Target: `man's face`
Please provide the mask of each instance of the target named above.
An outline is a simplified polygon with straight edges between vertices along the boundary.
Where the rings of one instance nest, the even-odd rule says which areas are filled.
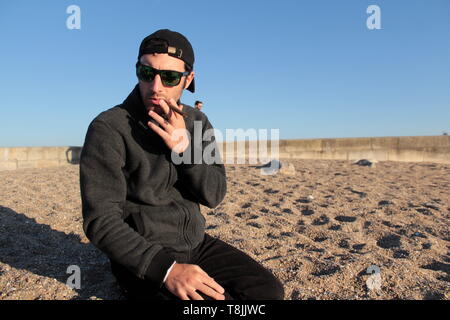
[[[162,110],[159,105],[159,99],[164,99],[167,103],[171,97],[177,102],[181,97],[183,89],[188,88],[194,76],[194,72],[192,72],[187,76],[183,76],[179,84],[173,87],[166,86],[162,83],[160,75],[156,75],[153,81],[149,82],[139,81],[139,86],[142,99],[147,111],[153,110],[159,114],[163,114]],[[161,70],[171,70],[181,72],[186,72],[184,62],[180,59],[176,58],[164,53],[165,54],[146,54],[141,57],[140,62],[145,65]]]
[[[198,103],[197,105],[197,109],[200,110],[202,109],[202,103]]]

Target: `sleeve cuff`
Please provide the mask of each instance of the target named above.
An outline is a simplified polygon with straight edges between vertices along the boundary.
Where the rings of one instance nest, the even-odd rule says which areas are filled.
[[[175,258],[164,248],[158,252],[153,258],[145,274],[144,279],[149,281],[155,284],[159,287],[163,286],[163,281],[169,268],[174,264]]]
[[[167,271],[163,281],[164,284],[166,281],[168,276],[176,262],[175,260],[172,265],[171,265]]]

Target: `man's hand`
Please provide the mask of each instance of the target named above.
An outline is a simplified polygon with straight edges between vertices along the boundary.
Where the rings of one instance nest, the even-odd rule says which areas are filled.
[[[185,151],[189,145],[189,138],[185,123],[183,116],[171,110],[166,101],[161,99],[160,102],[160,106],[166,116],[166,119],[153,111],[149,111],[149,116],[153,118],[160,126],[150,121],[148,122],[148,126],[160,136],[166,144],[169,149],[176,153],[181,153]],[[177,105],[174,99],[171,98],[168,103],[173,107],[181,111],[183,107]]]
[[[205,300],[196,291],[200,291],[204,294],[211,297],[216,300],[224,300],[225,298],[224,294],[225,290],[219,284],[197,265],[175,263],[165,282],[165,286],[169,291],[183,300]]]

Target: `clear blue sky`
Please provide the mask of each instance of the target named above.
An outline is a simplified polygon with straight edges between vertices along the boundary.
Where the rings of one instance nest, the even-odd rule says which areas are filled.
[[[96,114],[122,102],[137,82],[134,69],[139,43],[147,35],[160,28],[168,28],[185,34],[193,45],[196,55],[196,93],[185,92],[181,101],[192,105],[196,99],[205,101],[204,110],[215,127],[225,133],[225,129],[263,129],[278,128],[282,139],[307,138],[429,135],[440,135],[445,131],[450,133],[450,0],[341,0],[297,0],[287,1],[237,0],[147,1],[56,0],[34,1],[0,0],[0,146],[51,146],[82,145],[87,127]],[[81,30],[70,30],[66,28],[67,7],[73,3],[81,8]],[[370,30],[366,27],[367,7],[376,3],[381,9],[381,30]]]

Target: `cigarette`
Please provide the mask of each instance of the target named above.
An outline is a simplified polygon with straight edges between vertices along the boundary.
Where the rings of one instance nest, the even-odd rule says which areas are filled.
[[[186,118],[187,116],[187,114],[183,112],[169,104],[168,103],[169,108],[173,111],[181,115]]]

